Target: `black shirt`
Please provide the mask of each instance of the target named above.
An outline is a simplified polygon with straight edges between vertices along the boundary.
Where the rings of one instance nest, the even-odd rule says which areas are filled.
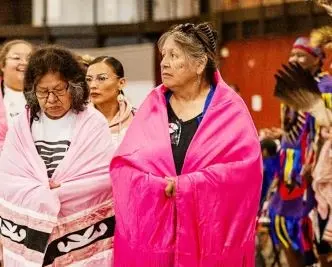
[[[177,175],[180,175],[183,165],[187,150],[199,126],[199,122],[198,118],[202,115],[201,114],[196,117],[192,119],[187,121],[183,121],[177,117],[168,101],[167,108],[169,128],[172,149],[176,170]]]

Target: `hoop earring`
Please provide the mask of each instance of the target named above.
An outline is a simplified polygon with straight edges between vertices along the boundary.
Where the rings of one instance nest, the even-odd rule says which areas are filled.
[[[124,102],[124,95],[120,92],[118,96],[117,95],[117,100],[120,104],[120,102]]]

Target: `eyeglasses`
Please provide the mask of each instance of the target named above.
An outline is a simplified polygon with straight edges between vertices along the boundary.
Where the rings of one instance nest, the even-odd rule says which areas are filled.
[[[35,93],[36,91],[36,96],[41,99],[48,99],[50,94],[52,93],[53,95],[57,97],[65,95],[68,89],[69,85],[67,82],[66,86],[60,88],[60,87],[56,89],[50,90],[41,89],[36,88]]]
[[[119,78],[119,77],[114,75],[109,77],[110,76],[108,76],[104,74],[100,74],[102,75],[97,75],[94,79],[92,76],[88,76],[86,77],[86,81],[88,85],[92,83],[94,80],[99,84],[101,84],[105,82],[110,79],[112,80],[112,79],[114,80]]]

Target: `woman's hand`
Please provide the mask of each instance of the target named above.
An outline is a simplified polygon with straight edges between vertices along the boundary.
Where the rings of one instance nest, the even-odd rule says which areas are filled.
[[[62,185],[60,184],[55,182],[54,180],[50,179],[49,182],[50,189],[53,189],[58,188]]]
[[[171,197],[175,196],[176,186],[176,185],[174,177],[167,177],[165,178],[167,181],[167,185],[165,189],[165,193],[167,197]]]

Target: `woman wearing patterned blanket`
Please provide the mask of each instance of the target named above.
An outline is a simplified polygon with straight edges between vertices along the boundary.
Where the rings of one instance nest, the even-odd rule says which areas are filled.
[[[111,186],[108,171],[108,166],[114,150],[109,134],[107,122],[99,112],[87,107],[88,87],[85,81],[85,74],[73,55],[65,49],[51,46],[40,49],[32,55],[26,71],[24,92],[28,105],[26,112],[20,116],[8,133],[0,160],[0,227],[1,238],[4,248],[4,265],[12,267],[21,266],[110,266],[112,255],[112,240],[114,229],[114,218]]]

